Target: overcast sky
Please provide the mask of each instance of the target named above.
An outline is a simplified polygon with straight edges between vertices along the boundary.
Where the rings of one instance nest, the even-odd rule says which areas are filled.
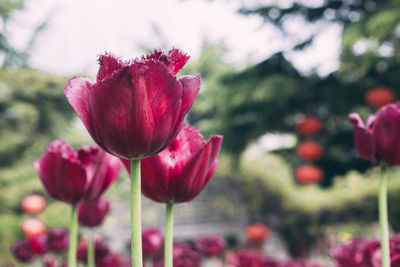
[[[93,77],[97,70],[96,56],[105,51],[112,52],[127,59],[140,56],[142,52],[140,45],[157,48],[165,41],[167,45],[177,47],[187,52],[194,60],[200,56],[202,43],[204,39],[214,42],[224,41],[229,49],[226,60],[240,67],[246,64],[262,60],[272,53],[291,47],[290,41],[283,42],[280,33],[271,26],[264,25],[262,19],[256,16],[246,17],[235,13],[240,6],[240,1],[172,0],[148,0],[144,1],[124,0],[51,0],[26,0],[27,7],[24,11],[16,14],[9,28],[12,44],[21,49],[25,48],[30,37],[30,29],[48,18],[48,25],[38,38],[31,55],[31,65],[49,72],[66,76],[85,73]],[[325,75],[338,67],[338,59],[340,48],[340,27],[333,25],[325,29],[311,48],[301,53],[288,54],[290,58],[299,69],[307,72],[316,67],[320,74]],[[316,28],[311,25],[306,27],[299,21],[293,20],[288,25],[289,30],[294,33],[302,32],[307,33]],[[161,35],[154,33],[154,24],[160,29]]]

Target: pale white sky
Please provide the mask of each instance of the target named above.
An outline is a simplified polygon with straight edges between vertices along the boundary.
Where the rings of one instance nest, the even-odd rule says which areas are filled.
[[[175,46],[187,52],[194,60],[199,57],[204,38],[213,42],[224,41],[229,49],[226,60],[240,67],[246,64],[262,60],[274,52],[291,47],[293,39],[288,39],[284,42],[280,33],[271,26],[264,25],[262,19],[256,16],[248,17],[237,14],[236,10],[240,7],[240,1],[170,0],[112,0],[29,0],[25,11],[17,13],[8,30],[11,34],[11,42],[21,49],[25,48],[30,37],[30,29],[48,17],[50,22],[47,27],[39,36],[33,49],[30,64],[35,67],[54,73],[67,76],[83,73],[93,77],[97,70],[96,56],[105,51],[112,52],[127,59],[141,56],[140,43],[157,49],[165,40],[169,46]],[[289,53],[288,56],[299,69],[306,71],[317,69],[320,74],[325,75],[337,68],[340,49],[340,27],[333,25],[326,28],[315,41],[315,45],[301,53]],[[290,33],[308,33],[316,29],[315,25],[306,26],[299,21],[293,20],[286,25]],[[162,32],[163,37],[158,36],[152,28],[156,24]]]

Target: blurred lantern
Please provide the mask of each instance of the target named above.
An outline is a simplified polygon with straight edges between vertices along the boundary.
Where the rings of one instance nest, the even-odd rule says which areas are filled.
[[[395,101],[396,97],[394,91],[389,88],[385,86],[379,86],[368,90],[365,94],[365,100],[367,104],[375,108],[379,108],[385,105]]]
[[[315,161],[321,158],[323,154],[323,147],[319,143],[312,141],[305,141],[303,142],[302,142],[297,146],[296,151],[297,155],[302,159],[306,161]]]
[[[303,116],[296,121],[296,130],[300,135],[307,136],[314,136],[321,132],[322,130],[323,125],[321,119],[315,116],[309,115],[305,115],[307,116]]]
[[[38,235],[43,234],[45,233],[47,229],[47,225],[46,224],[43,220],[36,218],[28,218],[24,220],[23,220],[21,224],[21,229],[23,233],[24,233],[26,237],[30,237],[34,235]]]
[[[37,194],[33,194],[27,196],[22,199],[21,204],[22,210],[27,213],[33,214],[41,212],[45,208],[47,203],[46,199],[42,196]]]
[[[324,175],[322,169],[316,166],[310,165],[304,165],[302,166],[297,168],[295,172],[296,179],[301,183],[303,184],[308,183],[312,183],[319,182],[323,179]]]
[[[270,233],[270,229],[265,225],[262,223],[253,223],[255,224],[251,224],[246,227],[246,236],[248,240],[254,242],[258,243],[262,243],[268,238]]]

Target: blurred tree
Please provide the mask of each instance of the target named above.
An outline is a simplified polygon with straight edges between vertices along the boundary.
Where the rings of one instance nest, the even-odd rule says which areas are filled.
[[[217,132],[224,135],[224,149],[232,154],[234,168],[238,167],[237,160],[248,144],[255,141],[264,134],[273,132],[291,134],[296,134],[295,129],[296,121],[301,115],[310,114],[320,117],[323,122],[323,132],[313,138],[324,146],[325,156],[315,163],[326,172],[322,186],[330,186],[335,175],[343,174],[352,169],[364,171],[372,165],[360,158],[354,150],[352,125],[348,122],[347,115],[352,112],[359,112],[363,117],[376,111],[365,103],[364,95],[370,88],[383,84],[400,94],[400,51],[399,47],[400,37],[400,6],[397,0],[376,1],[368,0],[331,0],[312,5],[305,1],[293,1],[289,5],[286,0],[285,5],[278,3],[255,7],[244,7],[240,10],[241,14],[262,16],[267,23],[271,23],[280,29],[283,33],[287,33],[290,22],[316,25],[309,35],[301,33],[296,38],[290,37],[293,42],[291,49],[279,52],[259,63],[240,71],[229,70],[214,76],[218,90],[205,90],[198,100],[189,118],[191,122],[201,126],[211,132]],[[342,54],[340,60],[340,69],[326,77],[321,77],[316,74],[304,74],[297,70],[286,58],[286,53],[295,50],[305,51],[313,41],[332,22],[342,26]],[[294,167],[300,165],[302,161],[294,154],[294,148],[276,150]],[[195,108],[207,105],[207,109]]]

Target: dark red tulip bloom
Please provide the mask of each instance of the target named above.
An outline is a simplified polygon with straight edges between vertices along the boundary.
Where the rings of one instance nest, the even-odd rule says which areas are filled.
[[[44,255],[48,250],[47,239],[47,234],[42,234],[38,235],[35,235],[28,237],[29,242],[31,243],[32,247],[33,250],[36,255]]]
[[[103,222],[105,218],[111,210],[111,202],[107,199],[101,197],[93,201],[87,202],[82,202],[78,204],[78,221],[81,226],[90,227],[95,227],[100,226]]]
[[[98,145],[108,152],[117,156],[128,159],[148,157],[165,149],[173,140],[181,128],[184,117],[192,105],[200,89],[200,76],[184,76],[178,79],[175,75],[185,64],[189,57],[177,49],[171,49],[167,55],[158,50],[147,56],[127,62],[124,62],[109,53],[99,57],[100,68],[97,75],[97,83],[91,83],[88,79],[80,77],[72,78],[68,83],[64,92],[68,100],[86,127],[89,133]]]
[[[371,267],[373,266],[371,262],[371,257],[375,250],[380,247],[379,241],[375,240],[368,240],[360,238],[355,238],[345,244],[341,244],[335,247],[331,251],[331,255],[336,261],[338,267]]]
[[[192,126],[185,124],[176,138],[167,149],[152,157],[146,158],[141,161],[142,181],[142,193],[149,198],[157,202],[168,203],[179,203],[191,201],[201,192],[210,179],[218,164],[217,157],[221,147],[223,137],[219,135],[214,135],[206,142],[200,132]],[[130,173],[130,162],[127,160],[122,160],[126,168]]]
[[[11,246],[11,250],[14,257],[18,260],[22,262],[29,262],[35,258],[35,254],[32,247],[31,243],[27,240],[21,240],[16,242]]]
[[[53,228],[48,231],[47,236],[48,236],[47,243],[49,250],[55,252],[63,252],[67,250],[69,246],[69,231],[65,228]]]
[[[219,255],[223,253],[226,247],[226,244],[224,239],[220,236],[204,236],[202,237],[201,237],[195,241],[195,247],[198,252],[207,257],[214,257]]]
[[[390,262],[391,267],[400,267],[400,235],[398,234],[391,237],[390,238]],[[374,247],[370,250],[371,260],[372,265],[371,266],[375,267],[379,267],[382,265],[381,260],[382,262],[382,257],[380,245],[379,243],[378,245]]]
[[[96,258],[96,267],[119,267],[122,265],[123,261],[122,257],[121,256],[117,254],[110,253],[105,257],[104,258],[97,260]]]
[[[230,266],[239,267],[264,267],[265,265],[265,261],[264,257],[260,251],[250,250],[242,250],[238,252],[233,256],[227,259]]]
[[[365,125],[358,114],[353,113],[348,116],[354,126],[355,132],[354,134],[355,146],[359,154],[364,158],[374,163],[383,163],[391,165],[400,165],[400,104],[388,104],[377,111],[376,115],[369,117]]]
[[[201,255],[197,252],[190,246],[188,244],[182,243],[177,243],[173,245],[173,266],[176,267],[185,267],[189,266],[194,267],[200,267],[201,265],[201,259],[202,259]]]
[[[77,154],[65,140],[54,140],[48,147],[43,156],[38,160],[33,163],[45,188],[51,197],[69,203],[74,204],[82,200],[91,201],[101,196],[110,185],[117,178],[120,171],[120,164],[117,158],[105,152],[96,145],[86,146],[79,148]]]
[[[108,243],[103,239],[96,239],[95,242],[95,257],[96,261],[99,261],[107,257],[111,252]],[[88,249],[87,243],[86,241],[81,243],[78,247],[77,252],[77,259],[84,263],[87,263],[87,259]]]
[[[151,229],[146,229],[142,231],[142,244],[143,256],[146,257],[156,257],[160,256],[161,253],[162,255],[162,250],[164,238],[162,233],[159,229],[149,228]]]

